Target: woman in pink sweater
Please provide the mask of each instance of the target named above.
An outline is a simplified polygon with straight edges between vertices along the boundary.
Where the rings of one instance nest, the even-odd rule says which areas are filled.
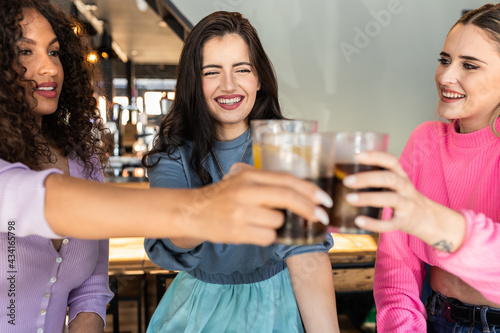
[[[358,156],[358,162],[382,166],[388,170],[345,177],[345,184],[353,188],[384,187],[393,191],[350,195],[347,199],[355,206],[392,207],[393,213],[386,211],[386,221],[357,217],[357,224],[365,229],[381,232],[375,269],[374,293],[377,309],[377,327],[379,332],[500,332],[500,185],[500,4],[484,6],[465,15],[450,30],[441,53],[435,77],[439,100],[437,109],[440,117],[453,121],[448,122],[427,122],[419,126],[412,134],[399,160],[384,153],[369,153]],[[420,299],[426,272],[425,263],[430,266],[430,285],[433,291],[425,306]]]

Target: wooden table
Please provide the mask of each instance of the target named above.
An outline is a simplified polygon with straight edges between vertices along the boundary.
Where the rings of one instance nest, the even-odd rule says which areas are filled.
[[[336,292],[365,291],[372,290],[374,265],[378,236],[360,235],[347,235],[333,234],[335,246],[329,251],[334,278]],[[152,274],[167,271],[150,261],[144,249],[143,242],[144,238],[115,238],[110,240],[109,270],[111,274]]]
[[[335,287],[336,292],[368,291],[373,289],[374,266],[375,262],[378,238],[378,235],[355,235],[333,234],[334,242],[333,248],[328,252],[331,260]]]

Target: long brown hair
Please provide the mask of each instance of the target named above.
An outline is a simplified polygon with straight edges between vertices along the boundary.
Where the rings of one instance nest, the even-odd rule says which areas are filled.
[[[214,120],[210,114],[203,94],[202,79],[203,48],[206,42],[216,37],[222,37],[228,34],[237,34],[246,42],[249,48],[250,62],[254,67],[262,88],[257,93],[255,104],[247,119],[283,119],[278,99],[278,84],[273,66],[263,48],[255,28],[240,13],[219,11],[211,14],[202,19],[192,30],[186,40],[180,58],[177,75],[176,97],[168,113],[162,122],[152,150],[143,157],[143,164],[147,167],[154,167],[159,160],[149,159],[153,154],[165,152],[170,155],[187,140],[193,141],[193,150],[189,166],[204,184],[211,183],[211,177],[202,165],[214,145],[216,134]]]
[[[85,44],[82,36],[75,33],[74,27],[79,25],[45,0],[18,0],[14,1],[4,1],[0,10],[0,79],[0,158],[10,162],[20,162],[35,170],[41,169],[43,164],[54,163],[55,157],[48,146],[55,148],[65,156],[73,152],[82,161],[89,177],[94,171],[94,161],[96,156],[103,165],[106,161],[106,147],[97,135],[103,131],[96,100],[94,96],[96,89],[96,67],[85,60],[89,50]],[[21,23],[25,10],[35,10],[46,18],[51,25],[58,39],[60,46],[60,58],[65,75],[57,110],[52,114],[43,116],[41,129],[37,123],[29,103],[27,94],[33,95],[33,91],[26,91],[22,83],[28,81],[24,77],[26,70],[19,61],[19,50],[17,45],[23,33]],[[13,64],[22,69],[19,73],[14,69]]]

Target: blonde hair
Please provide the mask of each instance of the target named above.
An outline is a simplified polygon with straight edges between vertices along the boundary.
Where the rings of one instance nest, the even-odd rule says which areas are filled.
[[[495,42],[500,53],[500,4],[486,4],[481,7],[470,11],[463,15],[454,25],[452,29],[459,24],[468,25],[466,24],[471,24],[487,32],[493,42]],[[495,135],[500,137],[500,133],[496,128],[496,122],[500,115],[500,104],[490,117],[489,125],[492,131]]]

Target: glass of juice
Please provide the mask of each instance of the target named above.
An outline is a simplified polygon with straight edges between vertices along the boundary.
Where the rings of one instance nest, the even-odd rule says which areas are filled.
[[[347,193],[374,191],[381,191],[384,189],[378,188],[369,188],[356,190],[348,188],[343,185],[343,179],[348,175],[360,172],[380,170],[380,167],[360,164],[355,161],[354,156],[358,153],[366,151],[387,151],[388,141],[389,135],[384,133],[355,131],[357,132],[338,132],[336,140],[336,159],[334,171],[333,192],[333,197],[334,205],[330,219],[329,231],[334,233],[353,234],[372,234],[371,232],[358,228],[354,223],[354,218],[359,215],[363,215],[375,218],[380,218],[382,209],[374,207],[356,207],[349,204],[345,199]]]
[[[332,194],[335,158],[336,138],[336,133],[289,133],[282,132],[278,133],[266,133],[262,135],[261,147],[262,169],[267,170],[290,173],[300,178],[306,179],[315,183],[330,195]],[[282,210],[285,217],[285,221],[282,227],[277,230],[277,242],[285,244],[311,244],[323,242],[328,228],[323,223],[310,221],[287,210]],[[328,215],[332,215],[329,208],[323,207]]]
[[[260,169],[262,168],[261,159],[261,142],[263,133],[276,133],[285,132],[289,133],[312,132],[317,132],[317,121],[313,120],[304,120],[282,119],[259,119],[257,120],[251,120],[250,122],[252,137],[252,144],[254,163],[255,168]]]

